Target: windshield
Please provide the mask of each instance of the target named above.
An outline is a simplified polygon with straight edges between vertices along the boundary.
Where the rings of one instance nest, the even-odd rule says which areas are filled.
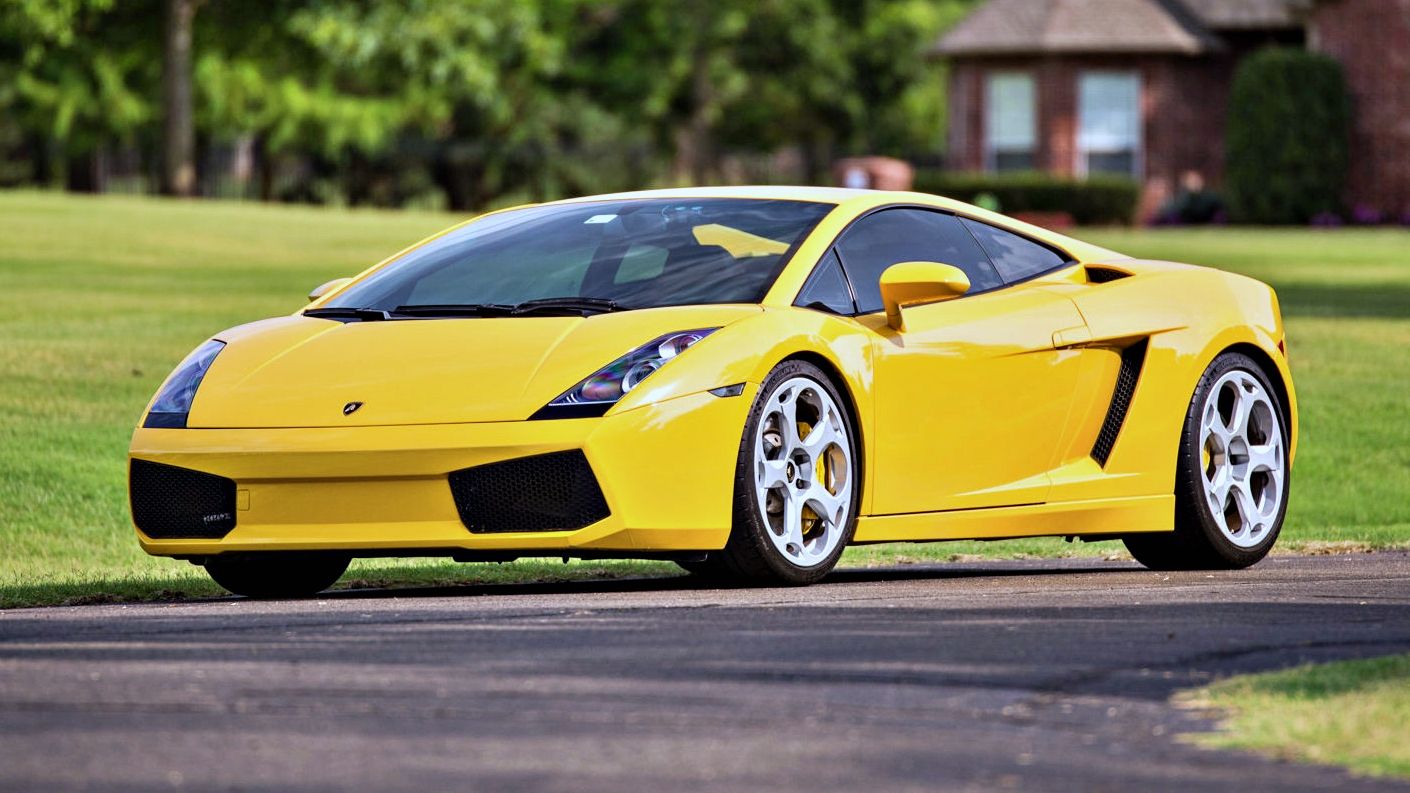
[[[412,251],[352,287],[315,311],[358,309],[385,312],[411,311],[419,307],[477,306],[519,306],[531,301],[559,298],[598,300],[616,310],[694,304],[759,302],[796,247],[833,205],[786,200],[704,199],[699,200],[639,200],[530,207],[494,215],[465,226]]]

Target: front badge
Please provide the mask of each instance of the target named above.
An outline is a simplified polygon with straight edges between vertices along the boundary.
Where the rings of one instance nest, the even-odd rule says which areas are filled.
[[[349,402],[345,404],[342,411],[345,416],[350,415],[358,410],[363,406],[364,402],[353,401],[355,402]]]

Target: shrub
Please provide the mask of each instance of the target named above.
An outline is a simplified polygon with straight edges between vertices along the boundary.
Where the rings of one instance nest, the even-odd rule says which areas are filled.
[[[1239,222],[1265,224],[1304,224],[1319,216],[1339,213],[1348,164],[1351,103],[1340,65],[1326,56],[1288,48],[1268,48],[1251,55],[1239,66],[1232,83],[1227,137],[1226,193],[1232,218]]]
[[[993,199],[1003,213],[1032,212],[1066,212],[1079,224],[1130,223],[1134,217],[1141,189],[1135,181],[1121,177],[1095,176],[1083,181],[1050,176],[1039,173],[993,174],[954,173],[928,170],[916,172],[915,189],[972,203],[980,196]]]
[[[1208,190],[1182,190],[1161,206],[1152,220],[1155,225],[1197,225],[1223,222],[1227,215],[1224,201],[1220,195]]]

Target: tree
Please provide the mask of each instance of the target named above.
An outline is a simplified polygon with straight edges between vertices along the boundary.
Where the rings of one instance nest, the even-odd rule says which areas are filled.
[[[905,156],[937,150],[942,145],[946,121],[946,80],[943,65],[931,61],[927,54],[942,32],[957,23],[978,4],[978,0],[831,0],[839,25],[850,32],[847,50],[853,81],[849,88],[852,112],[841,122],[839,133],[852,153]]]
[[[0,9],[0,147],[40,148],[73,188],[92,189],[105,151],[139,149],[167,193],[192,194],[198,149],[254,146],[261,196],[397,204],[438,189],[455,210],[644,186],[665,181],[708,183],[736,177],[722,168],[740,155],[801,151],[809,178],[820,181],[837,152],[910,154],[938,146],[943,120],[943,78],[923,55],[940,28],[974,3],[970,0],[460,0],[7,0]]]
[[[135,141],[154,113],[150,93],[152,53],[142,29],[144,1],[134,0],[117,9],[110,0],[16,0],[0,4],[0,111],[21,129],[37,165],[37,181],[59,181],[75,191],[101,190],[97,161],[105,146],[116,141]],[[101,46],[96,46],[98,29],[102,28]]]
[[[195,135],[192,102],[192,32],[197,0],[164,0],[165,18],[162,83],[163,89],[163,168],[162,191],[169,195],[188,197],[196,192]]]
[[[572,64],[572,79],[583,85],[607,107],[635,126],[649,131],[658,149],[672,155],[671,173],[675,182],[709,183],[721,179],[719,158],[724,151],[771,151],[801,135],[825,138],[838,109],[846,104],[846,62],[838,48],[846,33],[838,29],[825,0],[719,0],[715,2],[670,4],[643,0],[618,0],[599,4],[578,40]]]
[[[1267,224],[1305,224],[1320,214],[1339,212],[1348,167],[1351,102],[1340,65],[1325,55],[1287,48],[1267,48],[1245,59],[1237,70],[1231,90],[1227,143],[1226,185],[1231,215],[1240,222]]]

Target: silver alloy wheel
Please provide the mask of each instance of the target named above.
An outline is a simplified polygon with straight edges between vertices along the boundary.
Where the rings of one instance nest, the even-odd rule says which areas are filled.
[[[1266,539],[1278,520],[1283,500],[1286,459],[1280,417],[1264,385],[1252,374],[1241,368],[1224,373],[1209,392],[1201,413],[1200,429],[1203,490],[1211,516],[1227,540],[1241,548],[1251,548]]]
[[[852,508],[853,456],[842,412],[825,387],[807,377],[793,377],[781,384],[768,396],[754,439],[755,499],[771,542],[784,558],[798,567],[810,567],[825,561],[841,542]]]

